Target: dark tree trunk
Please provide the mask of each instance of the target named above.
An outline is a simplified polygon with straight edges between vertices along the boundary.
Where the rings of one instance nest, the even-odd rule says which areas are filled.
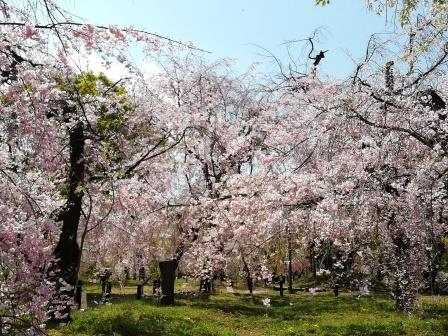
[[[445,245],[442,237],[432,238],[431,250],[427,251],[428,265],[428,270],[423,273],[423,277],[426,283],[427,289],[430,289],[431,295],[438,294],[439,289],[436,283],[436,279],[439,272],[442,261],[443,256],[446,251]]]
[[[313,277],[313,282],[315,282],[316,281],[317,273],[316,256],[314,248],[315,244],[314,241],[310,241],[308,245],[309,251],[309,255],[310,267]]]
[[[252,277],[248,276],[247,277],[247,283],[248,289],[250,294],[253,294],[253,281]]]
[[[244,268],[243,269],[245,273],[246,277],[247,286],[250,294],[254,293],[253,292],[253,279],[252,279],[250,271],[248,266],[246,262],[243,257],[242,261],[243,261]]]
[[[85,170],[83,154],[85,141],[83,124],[80,122],[70,130],[69,135],[70,160],[69,175],[69,181],[67,199],[65,206],[59,214],[57,220],[62,222],[61,231],[58,243],[54,251],[54,255],[57,261],[54,268],[57,278],[61,278],[68,284],[74,288],[77,282],[79,265],[80,249],[77,240],[77,235],[79,223],[81,215],[83,193],[82,186]],[[72,289],[60,295],[66,295],[71,298],[75,295]],[[64,311],[67,315],[66,320],[70,320],[70,308],[68,305]]]
[[[143,284],[138,284],[137,287],[136,299],[138,300],[142,299],[143,293]]]
[[[334,294],[336,298],[339,294],[339,287],[340,286],[336,285],[334,287]]]

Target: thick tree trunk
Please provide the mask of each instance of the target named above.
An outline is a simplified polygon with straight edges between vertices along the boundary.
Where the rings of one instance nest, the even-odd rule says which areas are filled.
[[[397,311],[409,311],[413,309],[417,295],[417,291],[414,287],[412,270],[410,271],[412,256],[412,252],[407,239],[403,234],[397,234],[393,239],[395,247],[396,271],[396,280],[394,293],[395,297],[395,305]]]
[[[84,155],[84,145],[85,141],[83,124],[80,122],[70,130],[69,143],[70,155],[69,182],[67,200],[65,207],[59,214],[57,220],[62,222],[61,232],[58,243],[54,251],[54,255],[56,259],[56,263],[54,270],[56,273],[56,278],[61,278],[69,285],[73,287],[73,289],[60,294],[72,298],[74,293],[73,290],[76,284],[78,277],[80,250],[77,240],[77,233],[81,214],[83,193],[82,186],[85,171],[83,153]],[[66,306],[63,313],[67,314],[65,320],[70,320],[70,307]]]
[[[415,302],[417,298],[417,292],[413,286],[411,277],[405,269],[407,267],[403,265],[401,269],[402,273],[401,276],[398,276],[396,281],[395,296],[395,307],[397,311],[403,312],[407,312],[411,311],[414,307]]]

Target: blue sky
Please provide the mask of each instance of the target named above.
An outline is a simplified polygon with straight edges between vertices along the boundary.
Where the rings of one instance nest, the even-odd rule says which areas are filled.
[[[138,28],[157,33],[176,39],[192,42],[199,47],[211,51],[210,59],[228,57],[237,58],[237,69],[242,71],[254,61],[268,61],[259,54],[266,53],[258,45],[270,51],[283,60],[287,60],[284,41],[303,39],[311,35],[316,28],[320,28],[320,42],[316,47],[317,51],[329,50],[321,66],[321,71],[331,76],[345,77],[355,68],[351,57],[357,60],[363,56],[368,38],[373,33],[380,33],[386,30],[385,17],[376,15],[365,8],[363,0],[333,0],[331,4],[325,7],[316,7],[313,0],[163,0],[65,0],[72,12],[96,24],[105,24],[132,25]],[[295,50],[295,55],[302,58],[307,56],[302,44]]]

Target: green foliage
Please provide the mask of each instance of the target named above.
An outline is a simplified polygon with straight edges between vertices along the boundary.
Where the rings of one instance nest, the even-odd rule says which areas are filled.
[[[103,147],[103,152],[108,160],[115,163],[119,163],[123,158],[118,146],[116,143],[112,141],[107,141]]]
[[[0,105],[5,106],[3,107],[8,107],[13,105],[14,103],[14,101],[5,95],[0,95]]]
[[[118,145],[114,139],[116,133],[120,131],[124,124],[126,116],[126,112],[125,109],[118,109],[112,113],[108,113],[106,106],[101,108],[100,116],[97,121],[97,130],[99,134],[103,137],[104,141],[103,149],[102,150],[106,157],[109,161],[117,163],[122,160],[123,156]]]
[[[88,95],[93,96],[97,96],[105,92],[100,92],[99,83],[106,89],[103,91],[106,91],[113,96],[125,96],[126,92],[125,88],[111,81],[105,74],[101,72],[97,75],[90,71],[86,71],[88,72],[83,72],[75,77],[74,79],[65,79],[60,76],[57,76],[54,78],[60,90],[67,92],[72,92],[70,91],[76,90],[80,95],[84,96]]]
[[[60,76],[56,76],[54,79],[58,87],[61,91],[68,92],[70,91],[70,87],[68,83],[61,77]]]
[[[101,71],[97,77],[96,75],[97,80],[98,80],[103,83],[106,87],[111,87],[113,86],[113,82],[103,73]]]
[[[30,93],[30,94],[35,92],[35,88],[33,87],[31,83],[27,82],[23,82],[22,86],[23,90],[29,93]]]
[[[124,115],[123,111],[117,111],[119,112],[107,113],[102,113],[97,122],[97,125],[99,133],[104,136],[108,133],[111,132],[117,131],[122,127],[124,120]]]
[[[84,192],[86,188],[84,188],[86,187],[82,185],[78,185],[75,189],[74,193],[77,195],[82,195]]]
[[[438,14],[437,20],[435,20],[436,26],[438,21],[442,25],[446,20],[446,13],[448,10],[448,0],[434,0],[430,1],[422,0],[400,0],[402,1],[397,1],[398,5],[392,4],[398,7],[398,19],[399,23],[403,26],[410,24],[411,19],[413,14],[417,12],[420,5],[424,5],[429,4],[433,12]],[[373,0],[374,8],[378,13],[382,13],[385,8],[389,7],[387,0]],[[324,6],[329,4],[331,0],[315,0],[315,4],[320,6]]]
[[[108,160],[115,163],[122,162],[123,156],[116,140],[116,134],[120,132],[126,120],[126,117],[132,107],[127,97],[127,93],[124,87],[120,86],[113,82],[103,73],[95,74],[91,72],[83,72],[75,78],[73,85],[75,90],[82,96],[91,96],[108,95],[112,98],[112,102],[111,106],[101,103],[97,111],[98,117],[96,130],[103,140],[103,146],[102,151]],[[65,83],[60,81],[58,83],[61,88],[67,87]]]
[[[69,191],[69,186],[65,183],[58,183],[57,182],[56,187],[59,192],[59,194],[58,198],[61,200],[67,200]]]
[[[403,26],[409,23],[412,12],[415,11],[416,7],[418,3],[418,0],[403,0],[403,4],[401,9],[399,12],[399,20],[402,26]]]
[[[82,95],[86,95],[97,96],[99,93],[98,86],[97,88],[97,83],[98,77],[96,76],[91,72],[84,72],[77,77],[75,81],[75,87],[80,94]]]
[[[110,113],[112,114],[101,114],[97,121],[97,127],[98,133],[102,135],[103,137],[107,136],[108,133],[119,130],[122,125],[123,121],[121,117],[115,113]]]
[[[402,0],[402,4],[399,13],[399,20],[402,25],[406,25],[409,24],[413,13],[416,11],[419,4],[424,3],[422,0]],[[431,0],[433,1],[426,2],[431,4],[431,7],[435,13],[440,13],[440,18],[445,17],[446,21],[446,12],[448,9],[448,0]]]

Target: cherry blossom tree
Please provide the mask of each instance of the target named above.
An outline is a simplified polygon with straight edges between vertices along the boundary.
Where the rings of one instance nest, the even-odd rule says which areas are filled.
[[[295,89],[288,85],[293,107],[299,106],[303,97],[299,94],[306,91],[307,111],[314,111],[315,149],[304,171],[316,172],[320,183],[320,201],[309,211],[309,231],[314,249],[327,248],[333,255],[333,275],[340,280],[343,272],[364,287],[366,283],[380,280],[388,285],[395,298],[398,310],[411,310],[418,291],[426,286],[433,288],[442,255],[445,251],[444,239],[446,235],[446,88],[445,84],[447,52],[446,45],[446,18],[436,11],[429,11],[424,18],[407,23],[403,31],[391,41],[370,40],[365,58],[359,65],[351,79],[338,83],[320,82],[313,71],[314,82],[310,85],[309,76],[298,78],[289,73],[286,79],[296,85]],[[376,279],[368,274],[376,274]],[[430,45],[430,49],[421,47]]]
[[[69,307],[65,302],[72,297],[73,286],[76,284],[81,256],[78,239],[78,231],[81,227],[81,246],[92,225],[98,225],[101,219],[94,223],[90,222],[91,215],[106,207],[113,191],[113,181],[131,176],[136,169],[147,167],[149,162],[176,145],[183,136],[181,130],[172,131],[157,125],[164,117],[151,114],[151,108],[161,102],[149,99],[144,75],[127,57],[127,51],[131,43],[140,43],[143,57],[150,54],[157,55],[165,48],[172,48],[175,41],[156,35],[129,28],[121,29],[115,26],[101,27],[77,22],[54,2],[45,0],[34,3],[11,4],[4,1],[0,3],[2,19],[0,64],[1,84],[2,190],[12,191],[2,193],[3,204],[11,204],[2,208],[2,218],[8,219],[2,233],[2,265],[5,269],[5,285],[2,284],[2,305],[5,297],[6,322],[2,322],[2,331],[16,332],[9,321],[10,317],[26,316],[31,321],[42,321],[46,311],[52,311],[55,318],[69,318]],[[114,62],[125,65],[127,78],[113,82],[104,75],[87,72],[76,61],[78,55],[98,55],[106,68]],[[22,283],[29,286],[26,291],[16,286],[26,274],[27,280]],[[33,295],[40,303],[35,305],[23,295]],[[30,302],[18,310],[16,300]],[[44,256],[38,265],[31,256]],[[194,47],[177,42],[177,47],[188,48]],[[20,260],[12,270],[11,260]],[[14,248],[14,236],[18,237]],[[36,240],[34,247],[29,243]]]

